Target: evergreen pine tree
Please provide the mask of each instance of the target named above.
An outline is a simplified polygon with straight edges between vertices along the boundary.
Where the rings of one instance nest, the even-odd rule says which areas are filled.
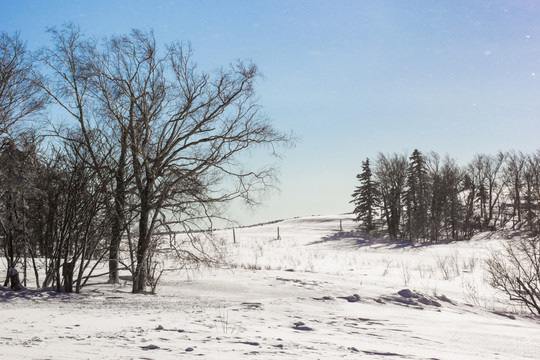
[[[407,189],[405,193],[406,213],[406,231],[411,241],[426,238],[428,218],[427,210],[428,190],[427,172],[424,158],[420,151],[415,149],[409,159],[409,163],[407,175]]]
[[[369,158],[367,158],[362,164],[362,173],[357,175],[357,179],[360,181],[360,185],[356,189],[352,195],[354,204],[355,204],[354,214],[356,214],[356,221],[361,222],[361,229],[367,233],[371,233],[375,228],[374,221],[374,211],[377,204],[377,190],[376,183],[373,181],[370,166]]]

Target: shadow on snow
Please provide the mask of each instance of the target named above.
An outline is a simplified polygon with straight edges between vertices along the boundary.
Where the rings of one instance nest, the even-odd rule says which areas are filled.
[[[412,244],[410,241],[401,239],[395,239],[375,238],[368,234],[362,233],[355,231],[340,231],[333,234],[323,237],[319,240],[311,242],[307,245],[319,245],[323,244],[332,245],[337,249],[365,248],[366,247],[392,250],[405,249],[417,249],[430,246],[443,245],[453,242],[451,241],[441,241],[436,243],[432,242],[421,242]]]

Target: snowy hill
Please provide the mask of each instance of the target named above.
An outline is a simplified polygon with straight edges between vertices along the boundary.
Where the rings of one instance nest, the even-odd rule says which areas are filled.
[[[130,282],[116,286],[105,284],[106,276],[97,279],[80,294],[70,295],[31,290],[15,293],[0,287],[0,314],[5,321],[0,331],[0,351],[4,359],[171,359],[199,357],[210,359],[292,359],[296,358],[313,359],[534,359],[540,351],[540,321],[506,305],[506,299],[487,285],[482,263],[491,249],[500,246],[500,238],[481,236],[468,242],[412,247],[404,243],[382,242],[354,232],[355,224],[350,214],[334,216],[316,216],[278,221],[263,225],[234,229],[220,230],[214,234],[227,242],[229,267],[203,270],[190,274],[190,279],[179,273],[166,273],[156,295],[132,295]]]

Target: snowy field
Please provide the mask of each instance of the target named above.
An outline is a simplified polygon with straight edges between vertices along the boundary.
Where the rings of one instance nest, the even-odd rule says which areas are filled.
[[[241,359],[536,359],[540,358],[540,319],[531,316],[518,307],[507,304],[506,298],[488,285],[483,264],[490,250],[500,246],[500,235],[483,234],[468,242],[413,247],[399,243],[389,244],[354,234],[352,215],[335,216],[317,216],[287,220],[266,225],[236,229],[234,244],[232,230],[222,230],[215,233],[229,243],[228,259],[231,265],[227,268],[202,270],[191,274],[166,273],[157,289],[158,295],[132,295],[129,280],[115,286],[105,284],[107,277],[97,278],[79,294],[61,294],[31,289],[19,292],[0,287],[0,315],[3,320],[0,330],[0,359]],[[277,240],[277,226],[282,239]],[[0,269],[5,274],[5,260]]]

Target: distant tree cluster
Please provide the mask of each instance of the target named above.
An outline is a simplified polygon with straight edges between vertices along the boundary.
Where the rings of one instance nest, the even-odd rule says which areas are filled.
[[[200,231],[212,229],[213,220],[223,217],[223,207],[233,200],[240,199],[251,205],[259,202],[261,192],[274,184],[276,173],[274,166],[245,167],[238,156],[257,148],[267,149],[273,156],[279,147],[292,145],[292,136],[277,131],[262,112],[254,91],[254,83],[260,76],[255,64],[238,62],[211,73],[199,70],[193,60],[189,44],[175,42],[160,49],[152,32],[133,30],[129,35],[113,36],[99,41],[84,37],[78,27],[70,24],[49,30],[53,46],[30,53],[18,35],[0,34],[0,243],[8,268],[22,267],[34,269],[38,287],[53,286],[60,291],[79,291],[101,260],[107,260],[110,283],[118,283],[120,269],[130,270],[133,281],[133,292],[143,292],[150,284],[153,289],[162,269],[154,255],[164,241],[169,254],[173,254],[179,267],[219,261],[219,242]],[[184,230],[192,236],[179,238],[174,235],[179,230]],[[45,279],[40,282],[38,268],[45,269]]]
[[[439,242],[445,240],[461,240],[471,238],[475,233],[506,228],[521,229],[532,232],[540,230],[540,152],[529,154],[514,151],[493,155],[477,154],[467,166],[459,166],[454,159],[433,152],[426,155],[415,149],[410,156],[399,154],[384,155],[380,152],[372,166],[368,158],[362,164],[362,172],[357,176],[359,183],[353,194],[354,212],[362,230],[368,233],[386,232],[391,239],[403,238],[413,242]]]

